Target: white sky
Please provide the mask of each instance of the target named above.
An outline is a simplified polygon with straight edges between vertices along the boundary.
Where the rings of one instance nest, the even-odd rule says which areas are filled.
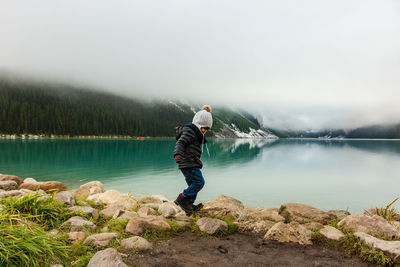
[[[400,5],[400,1],[373,0],[291,0],[268,1],[244,0],[182,0],[110,1],[54,0],[30,1],[0,0],[0,69],[41,78],[71,83],[84,84],[135,97],[155,97],[181,99],[198,102],[242,107],[259,112],[270,126],[292,128],[336,126],[341,127],[359,126],[364,124],[400,121]]]

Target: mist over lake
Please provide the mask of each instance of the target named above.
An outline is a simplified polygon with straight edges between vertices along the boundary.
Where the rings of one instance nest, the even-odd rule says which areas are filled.
[[[397,189],[400,185],[399,173],[400,141],[370,140],[299,140],[293,139],[276,141],[252,139],[224,140],[213,139],[208,142],[209,155],[205,146],[202,158],[204,163],[203,172],[206,182],[204,189],[199,193],[198,201],[214,200],[220,193],[235,197],[249,207],[278,207],[285,202],[295,202],[307,204],[323,209],[347,209],[351,212],[361,212],[366,209],[387,204],[397,197]],[[40,181],[54,180],[62,182],[72,189],[93,180],[100,180],[107,189],[115,189],[121,192],[130,192],[136,197],[151,194],[161,194],[172,200],[186,186],[183,176],[176,166],[172,154],[175,143],[175,139],[150,139],[143,141],[128,139],[70,139],[4,140],[0,141],[0,173],[17,175],[23,178],[32,177]]]

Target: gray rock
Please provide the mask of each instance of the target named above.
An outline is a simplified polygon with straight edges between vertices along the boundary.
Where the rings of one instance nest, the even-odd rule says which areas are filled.
[[[0,181],[0,189],[2,189],[6,191],[14,190],[18,189],[18,185],[17,182],[16,182],[12,180],[6,180],[4,181]]]
[[[88,215],[94,218],[94,219],[98,219],[99,215],[98,211],[95,209],[89,206],[72,206],[74,207],[70,207],[69,210],[74,211],[78,211]]]
[[[33,178],[29,178],[31,177],[24,179],[23,183],[37,183],[37,181]]]
[[[105,247],[109,245],[111,241],[117,238],[119,234],[117,233],[101,233],[99,234],[95,234],[87,237],[85,241],[84,240],[84,244],[92,245],[96,247],[97,249]]]
[[[171,220],[173,221],[181,227],[185,229],[190,229],[192,225],[193,221],[193,219],[192,217],[182,216],[177,216]]]
[[[227,223],[221,220],[204,217],[205,218],[200,218],[196,223],[199,228],[200,231],[205,232],[212,235],[220,232],[226,231],[228,230],[228,226]]]
[[[122,260],[122,258],[116,249],[112,248],[108,248],[106,249],[98,252],[92,257],[87,266],[88,267],[128,267]]]
[[[240,231],[258,233],[258,234],[262,234],[264,235],[272,226],[276,224],[276,222],[260,219],[262,218],[254,218],[248,217],[246,219],[242,220],[241,220],[237,223]]]
[[[108,190],[103,193],[99,194],[99,200],[105,205],[109,205],[114,203],[118,201],[121,195],[121,193],[115,190]]]
[[[141,251],[147,250],[151,249],[152,245],[152,244],[145,239],[139,236],[135,236],[130,238],[124,239],[121,242],[121,248],[126,250]]]
[[[138,211],[138,215],[143,217],[151,215],[156,215],[156,211],[153,208],[149,207],[141,207]]]
[[[328,213],[330,213],[336,216],[338,220],[341,220],[345,218],[346,216],[351,215],[350,212],[349,212],[345,210],[329,210]]]
[[[165,196],[159,195],[153,195],[149,196],[144,196],[139,199],[139,202],[142,204],[158,204],[158,205],[169,200],[164,197]]]
[[[113,219],[114,217],[117,221],[121,221],[124,220],[129,219],[129,220],[138,216],[138,213],[130,211],[123,210],[119,210],[115,215],[114,213]]]
[[[165,202],[161,204],[160,205],[158,211],[160,213],[166,218],[170,218],[175,216],[175,215],[181,211],[181,210],[177,205],[172,202]]]
[[[400,231],[396,227],[392,225],[383,218],[377,215],[371,216],[358,214],[354,214],[346,217],[338,223],[338,226],[350,231],[355,232],[364,232],[375,236],[386,237],[400,237]]]
[[[325,224],[332,219],[336,218],[336,216],[327,212],[318,209],[307,205],[296,203],[286,203],[281,206],[279,210],[279,214],[284,217],[287,222],[295,221],[301,223],[317,222],[323,224]]]
[[[248,216],[260,218],[260,219],[265,220],[273,221],[278,222],[283,221],[286,219],[280,215],[279,216],[278,209],[274,208],[268,208],[258,207],[260,208],[256,208],[254,211],[250,211],[247,215]]]
[[[309,230],[314,229],[320,229],[324,227],[325,226],[320,223],[315,222],[312,222],[308,223],[302,224],[302,226]]]
[[[345,235],[339,230],[331,226],[324,226],[319,232],[326,238],[331,240],[338,241],[344,237]]]
[[[96,229],[96,225],[94,223],[87,220],[79,216],[75,216],[73,217],[72,217],[62,224],[63,226],[70,227],[81,227],[86,226],[91,228]]]
[[[22,196],[25,194],[22,191],[18,190],[12,190],[10,191],[0,192],[0,198],[6,198],[12,196]]]
[[[103,186],[101,182],[97,181],[94,181],[90,182],[80,186],[79,188],[74,194],[76,198],[84,200],[85,199],[89,196],[92,195],[99,193],[103,193],[105,191]]]
[[[275,240],[281,242],[291,242],[298,243],[304,245],[308,245],[312,244],[311,238],[312,236],[312,232],[301,225],[297,222],[293,221],[289,225],[282,222],[278,222],[273,226],[268,231],[264,237],[264,239],[271,240]]]
[[[76,232],[74,231],[75,232],[70,232],[68,235],[69,241],[70,239],[72,243],[75,243],[80,241],[84,239],[86,235],[86,233],[81,231]]]
[[[62,191],[55,194],[56,199],[61,202],[70,206],[74,206],[75,204],[74,195],[72,191]]]
[[[111,206],[104,208],[106,209],[101,210],[100,213],[101,214],[105,217],[107,218],[111,218],[115,216],[113,215],[119,214],[119,212],[124,208],[122,208],[118,205],[109,205]]]
[[[171,228],[170,226],[162,217],[158,216],[148,216],[146,217],[136,217],[130,220],[127,225],[125,231],[129,233],[131,233],[135,235],[141,235],[144,231],[145,229],[149,228],[153,228],[159,230],[170,230]]]
[[[214,216],[229,217],[236,220],[244,216],[246,212],[246,208],[243,203],[236,199],[228,196],[223,195],[219,195],[215,200],[208,202],[204,203],[204,207],[198,212],[204,216]]]
[[[400,263],[400,241],[388,241],[376,238],[363,232],[358,232],[354,233],[354,235],[360,238],[360,242],[364,245],[369,247],[375,250],[381,251],[388,255],[398,264]]]

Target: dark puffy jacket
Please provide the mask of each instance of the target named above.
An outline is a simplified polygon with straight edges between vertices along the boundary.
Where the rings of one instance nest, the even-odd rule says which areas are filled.
[[[202,144],[207,142],[204,136],[198,128],[198,127],[191,123],[181,126],[175,127],[176,133],[176,140],[177,140],[174,151],[174,157],[177,155],[181,155],[183,158],[179,165],[179,169],[188,168],[202,168],[203,165],[200,159],[202,152]]]

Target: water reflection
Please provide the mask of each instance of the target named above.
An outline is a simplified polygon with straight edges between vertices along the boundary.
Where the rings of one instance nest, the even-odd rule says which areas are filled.
[[[206,185],[199,196],[200,201],[210,200],[221,194],[231,195],[243,201],[246,205],[254,207],[258,206],[277,207],[284,202],[299,202],[325,209],[345,209],[349,207],[350,211],[357,211],[374,206],[387,204],[399,195],[400,179],[398,168],[400,161],[400,141],[376,140],[267,140],[255,139],[223,140],[215,139],[208,142],[209,155],[205,146],[202,159],[205,165],[203,172],[206,178]],[[185,182],[177,168],[172,155],[175,143],[174,139],[154,139],[142,141],[128,140],[58,139],[58,140],[45,139],[41,140],[0,140],[0,173],[15,174],[22,177],[33,177],[40,180],[58,180],[73,188],[90,180],[101,180],[107,188],[111,188],[125,192],[131,191],[137,196],[148,194],[163,194],[169,198],[174,198],[179,190],[185,186]]]

